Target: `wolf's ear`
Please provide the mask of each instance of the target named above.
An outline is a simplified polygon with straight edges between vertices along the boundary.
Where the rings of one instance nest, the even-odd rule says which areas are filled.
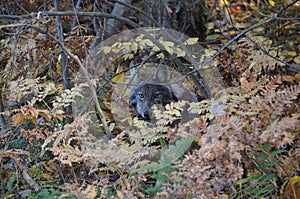
[[[171,91],[171,95],[173,99],[173,102],[178,102],[179,101],[175,94]]]
[[[136,106],[137,102],[136,97],[134,92],[130,97],[129,102],[129,107],[132,108]]]
[[[171,91],[171,95],[176,103],[177,102],[179,101],[175,94],[172,92]]]
[[[141,81],[138,71],[138,67],[134,67],[134,65],[135,65],[133,61],[131,61],[130,64],[130,68],[129,72],[130,72],[131,83],[134,84],[140,84],[141,82]]]

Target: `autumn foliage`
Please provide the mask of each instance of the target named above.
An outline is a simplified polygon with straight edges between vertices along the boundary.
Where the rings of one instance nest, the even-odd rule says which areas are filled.
[[[98,34],[93,16],[63,14],[60,18],[64,34],[60,35],[55,17],[60,14],[52,13],[56,1],[49,3],[37,0],[26,3],[22,1],[6,1],[6,7],[1,5],[0,40],[0,86],[0,122],[1,126],[0,147],[1,198],[148,198],[300,198],[300,86],[299,21],[294,20],[299,12],[299,1],[198,1],[192,5],[188,2],[181,8],[177,1],[153,4],[150,17],[138,10],[147,10],[149,5],[137,1],[124,3],[135,7],[118,14],[124,16],[98,15],[97,24],[103,32]],[[168,104],[164,110],[154,107],[155,122],[139,120],[127,106],[130,90],[119,87],[128,76],[133,63],[138,64],[147,62],[170,66],[184,77],[191,88],[199,97],[199,102],[178,101]],[[201,62],[211,58],[209,65],[213,70],[204,69],[195,77],[199,85],[175,62],[181,61],[190,72],[197,67],[190,60],[183,58],[190,56],[181,45],[168,41],[146,39],[141,34],[132,42],[115,41],[113,45],[90,49],[99,38],[103,41],[111,36],[108,19],[115,18],[123,22],[119,32],[134,29],[133,24],[149,24],[146,18],[154,24],[162,24],[169,20],[169,28],[179,30],[178,24],[183,24],[183,14],[196,14],[193,9],[204,9],[201,3],[205,3],[205,11],[210,13],[203,17],[196,15],[195,22],[206,22],[207,29],[203,26],[194,28],[188,27],[184,30],[194,34],[188,39],[183,39],[185,48],[199,43],[204,47]],[[112,13],[117,3],[106,1],[89,1],[81,2],[78,10],[87,13],[98,11],[105,14]],[[76,7],[69,2],[60,2],[60,11],[73,11]],[[124,126],[120,126],[115,120],[117,114],[122,116]],[[120,56],[110,57],[110,53],[118,53],[128,50]],[[207,88],[209,95],[202,92],[198,88]],[[183,118],[185,111],[194,118]],[[67,52],[68,57],[65,61],[61,51]],[[125,104],[124,112],[116,104]],[[48,12],[40,15],[41,7]],[[208,35],[197,33],[201,29]],[[176,11],[185,7],[185,12]],[[121,94],[123,98],[114,102]],[[137,44],[144,44],[140,49]],[[105,55],[99,58],[98,54]]]

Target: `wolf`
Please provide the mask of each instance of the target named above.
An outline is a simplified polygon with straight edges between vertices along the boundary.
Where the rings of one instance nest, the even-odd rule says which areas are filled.
[[[130,64],[130,75],[129,80],[130,85],[129,106],[130,108],[134,108],[139,118],[143,120],[150,120],[151,114],[152,113],[151,106],[156,105],[160,110],[164,110],[166,105],[172,102],[182,101],[194,102],[198,102],[198,96],[191,90],[193,89],[190,85],[186,78],[184,78],[180,73],[168,66],[163,64],[149,63],[145,64],[141,66],[135,67],[135,65],[132,61]],[[182,113],[185,114],[186,111]]]
[[[174,93],[165,86],[156,84],[144,84],[144,85],[137,87],[131,94],[129,102],[129,107],[134,108],[137,113],[139,118],[143,120],[150,120],[150,119],[152,112],[151,108],[153,105],[157,105],[160,109],[164,109],[165,105],[166,105],[172,102],[177,102],[178,100]]]

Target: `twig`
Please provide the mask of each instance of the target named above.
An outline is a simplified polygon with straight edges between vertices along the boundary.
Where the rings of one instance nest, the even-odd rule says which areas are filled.
[[[236,40],[243,36],[248,32],[258,27],[275,19],[278,15],[291,6],[297,2],[297,0],[294,0],[294,1],[288,4],[279,11],[268,18],[258,23],[257,23],[250,27],[242,31],[237,35],[230,40],[223,46],[213,55],[204,61],[201,65],[202,66],[204,66],[213,60],[226,48],[230,45]],[[186,76],[193,73],[197,71],[197,69],[195,69],[186,74],[185,75],[182,79],[186,78]],[[292,67],[294,68],[298,70],[300,70],[299,69],[293,66]],[[179,79],[178,81],[180,81]]]
[[[2,134],[6,134],[5,133],[7,129],[7,127],[4,115],[2,114],[4,111],[4,106],[2,98],[2,87],[3,89],[2,85],[3,83],[4,82],[0,81],[1,88],[0,89],[0,126]]]
[[[79,25],[78,20],[78,16],[76,15],[74,20],[73,20],[71,28],[71,32],[73,32],[75,29],[77,22]],[[75,7],[74,6],[73,4],[74,10],[74,11],[78,11],[79,6],[80,8],[81,0],[78,0]],[[72,2],[74,3],[73,0]]]
[[[44,16],[72,16],[76,15],[80,16],[99,17],[103,17],[115,19],[123,22],[134,28],[138,28],[140,26],[134,22],[133,21],[123,17],[117,16],[111,14],[99,12],[86,12],[68,11],[60,11],[58,12],[45,12],[41,14]],[[0,20],[1,18],[5,19],[9,19],[14,20],[35,18],[37,15],[37,13],[33,13],[35,14],[25,15],[0,15]]]
[[[83,44],[86,56],[87,56],[88,53],[87,52],[86,41],[85,43],[84,37],[82,32],[82,28],[80,28],[79,29],[80,37]],[[80,21],[79,20],[78,15],[75,14],[75,19],[74,19],[72,27],[71,32],[74,31],[76,23],[77,23],[79,27],[81,27]],[[74,7],[74,11],[77,11],[78,7],[79,8],[81,1],[82,0],[78,0],[78,1],[75,8]]]
[[[70,89],[71,86],[70,86],[68,70],[68,56],[64,50],[62,46],[60,46],[61,60],[62,67],[63,81],[64,85],[64,89]],[[63,46],[64,44],[63,32],[62,27],[61,18],[60,16],[56,16],[56,24],[57,28],[58,40]],[[72,109],[70,105],[66,107],[66,112],[67,116],[66,119],[66,123],[71,123],[72,121],[71,114],[72,116]],[[59,4],[58,0],[54,0],[54,4],[56,12],[57,11],[59,11]]]
[[[0,25],[0,29],[6,28],[10,28],[19,27],[26,26],[26,24],[22,23],[18,23],[20,24],[12,24],[4,25]]]
[[[246,35],[244,36],[248,39],[256,46],[265,54],[273,59],[274,59],[279,62],[285,65],[297,70],[298,71],[300,71],[300,68],[298,68],[284,61],[279,58],[272,55],[263,47],[261,46],[250,37],[251,36]],[[228,18],[224,12],[221,8],[218,2],[219,1],[215,1],[217,6],[219,7],[219,9],[221,12],[224,18],[231,24],[233,28],[240,32],[241,32],[241,30],[233,24],[232,20]],[[278,19],[278,17],[273,18],[276,19]]]
[[[22,165],[21,167],[23,167],[22,170],[22,176],[26,183],[31,187],[37,192],[40,191],[41,188],[40,187],[35,181],[29,174],[27,171],[27,168],[26,170],[25,166]]]
[[[285,6],[279,11],[268,18],[258,23],[257,23],[250,27],[244,30],[243,30],[237,35],[230,40],[223,46],[213,55],[202,62],[200,67],[203,66],[204,66],[216,58],[221,52],[235,41],[246,34],[248,32],[260,26],[273,20],[277,18],[278,15],[291,6],[297,2],[297,0],[294,0],[294,1],[290,3]],[[198,71],[200,69],[195,69],[183,75],[183,77],[173,82],[168,82],[171,84],[176,83],[182,81],[187,77],[192,74]],[[299,68],[292,66],[291,67],[297,70],[299,70]],[[163,47],[162,49],[164,49]]]
[[[45,11],[44,16],[72,16],[76,15],[81,16],[100,17],[104,17],[118,20],[123,22],[134,28],[138,28],[139,26],[139,25],[128,19],[123,17],[110,14],[106,13],[98,12],[85,12],[67,11],[62,11],[58,12],[46,12]]]

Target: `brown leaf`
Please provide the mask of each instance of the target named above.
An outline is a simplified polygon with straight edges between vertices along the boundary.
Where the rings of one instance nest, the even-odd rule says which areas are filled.
[[[282,75],[282,81],[286,82],[293,83],[295,78],[292,76],[288,75],[284,75],[283,77]]]

